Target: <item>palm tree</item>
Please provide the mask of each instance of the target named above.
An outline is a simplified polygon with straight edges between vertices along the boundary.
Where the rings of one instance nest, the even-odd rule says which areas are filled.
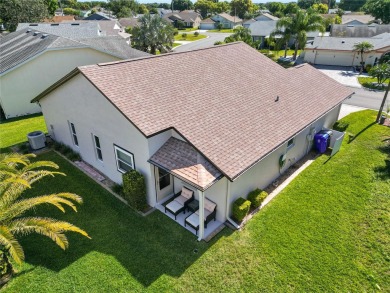
[[[155,55],[158,49],[162,53],[168,52],[172,50],[174,39],[174,27],[164,19],[157,16],[153,16],[149,14],[147,14],[140,18],[138,27],[134,27],[132,31],[132,39],[133,47],[135,48]]]
[[[353,50],[359,52],[361,57],[361,60],[360,75],[363,71],[364,65],[364,61],[363,57],[364,53],[371,51],[374,47],[370,42],[366,41],[363,41],[359,43],[354,44]]]
[[[288,57],[287,56],[288,44],[292,36],[292,33],[290,29],[288,28],[282,29],[277,29],[271,33],[269,38],[275,40],[276,42],[276,47],[278,51],[283,44],[284,46],[284,58]]]
[[[17,239],[18,236],[23,236],[33,233],[37,233],[48,237],[65,250],[69,244],[67,238],[64,233],[70,231],[79,233],[89,238],[88,234],[83,230],[67,222],[55,220],[51,218],[31,216],[25,216],[26,212],[40,205],[50,204],[65,212],[64,206],[68,206],[77,212],[74,202],[81,204],[83,199],[76,194],[68,193],[62,193],[46,195],[34,197],[22,197],[22,193],[26,190],[30,188],[32,184],[47,176],[65,175],[62,173],[42,169],[49,168],[59,169],[55,163],[48,161],[41,161],[31,162],[30,159],[36,156],[32,154],[22,155],[14,153],[12,154],[0,154],[0,266],[3,270],[0,273],[0,279],[5,275],[11,275],[13,271],[11,263],[21,264],[24,259],[24,254],[23,249]]]
[[[294,39],[295,51],[293,60],[296,60],[298,48],[304,48],[307,38],[307,32],[319,31],[323,33],[325,31],[325,27],[323,19],[320,15],[315,12],[311,10],[306,11],[304,10],[297,10],[297,13],[293,14],[280,18],[277,22],[276,31],[282,31],[286,30],[291,36]]]

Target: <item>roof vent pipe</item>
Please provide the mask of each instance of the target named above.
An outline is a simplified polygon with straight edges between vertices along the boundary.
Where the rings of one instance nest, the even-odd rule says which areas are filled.
[[[49,34],[43,34],[41,38],[44,39],[49,36],[47,35]]]
[[[29,29],[25,32],[28,33],[32,32],[31,31],[31,29]]]
[[[278,102],[279,100],[279,96],[277,96],[275,100],[275,102]]]
[[[40,32],[35,31],[33,34],[33,36],[37,36],[39,33]]]

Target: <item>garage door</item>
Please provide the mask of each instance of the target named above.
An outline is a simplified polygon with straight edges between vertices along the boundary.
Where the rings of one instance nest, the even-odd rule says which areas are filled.
[[[315,60],[315,64],[324,65],[347,66],[352,66],[354,54],[351,52],[325,52],[317,51],[317,55]]]
[[[201,23],[200,25],[200,29],[205,30],[210,30],[215,28],[215,25],[212,23]]]

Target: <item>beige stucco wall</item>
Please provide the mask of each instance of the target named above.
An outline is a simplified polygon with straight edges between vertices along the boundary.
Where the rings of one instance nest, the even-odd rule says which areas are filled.
[[[155,199],[155,186],[154,177],[151,171],[150,164],[146,161],[149,157],[149,151],[148,140],[93,86],[80,74],[79,74],[41,100],[42,109],[49,132],[56,140],[72,147],[72,149],[81,154],[82,159],[109,177],[109,178],[118,183],[122,183],[122,173],[117,170],[114,148],[114,144],[135,155],[134,156],[135,168],[144,175],[146,180],[148,201],[152,205],[154,205]],[[100,141],[103,158],[103,162],[99,161],[96,156],[92,134],[98,136]],[[74,146],[68,122],[74,123],[76,130],[79,143],[79,146]]]
[[[65,75],[78,66],[98,63],[119,60],[119,59],[110,55],[88,48],[80,48],[78,49],[65,49],[48,51],[20,66],[0,77],[0,102],[7,118],[10,118],[40,112],[41,110],[37,104],[31,104],[30,101],[36,96]]]

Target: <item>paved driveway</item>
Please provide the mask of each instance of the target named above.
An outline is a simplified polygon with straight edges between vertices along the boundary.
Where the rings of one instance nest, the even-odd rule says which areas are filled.
[[[185,44],[174,48],[173,51],[178,52],[188,51],[192,50],[205,48],[210,47],[212,47],[216,41],[222,41],[228,36],[232,34],[228,33],[214,33],[202,32],[202,34],[204,34],[208,36],[207,38]]]
[[[363,88],[360,84],[357,79],[357,76],[359,76],[359,72],[355,72],[352,67],[332,66],[319,65],[315,65],[315,67],[325,74],[342,84],[346,85],[347,86],[358,88]]]

